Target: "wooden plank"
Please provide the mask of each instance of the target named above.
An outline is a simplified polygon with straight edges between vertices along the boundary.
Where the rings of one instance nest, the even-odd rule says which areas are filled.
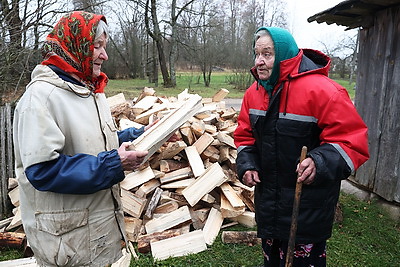
[[[165,104],[163,104],[155,103],[152,108],[136,116],[134,121],[137,123],[146,125],[150,123],[150,120],[152,116],[155,116],[160,112],[167,109],[167,105]]]
[[[224,219],[222,216],[221,212],[215,208],[212,208],[209,213],[209,215],[204,227],[203,230],[204,235],[205,239],[207,245],[212,245],[220,230]]]
[[[169,229],[173,227],[183,223],[191,220],[190,214],[189,210],[187,206],[182,206],[182,207],[168,214],[166,214],[158,218],[155,218],[149,221],[145,224],[145,228],[147,233],[151,233],[158,232]]]
[[[154,172],[152,170],[149,166],[145,168],[144,169],[132,172],[128,174],[125,178],[120,184],[122,188],[129,191],[130,190],[147,182],[154,178],[155,178]]]
[[[150,243],[153,258],[157,260],[162,260],[171,257],[176,257],[183,256],[200,252],[206,250],[207,248],[202,230],[197,230],[182,235]]]
[[[3,232],[5,233],[0,232],[0,248],[9,248],[20,249],[23,247],[25,240],[26,242],[26,237],[24,233],[10,232]]]
[[[197,177],[203,174],[205,170],[202,159],[201,158],[195,146],[189,146],[184,149],[188,159],[190,166],[195,177]]]
[[[223,183],[227,179],[221,167],[218,163],[214,163],[208,168],[206,170],[199,178],[197,178],[195,182],[183,190],[182,193],[185,198],[192,207],[205,195],[210,192],[215,188]]]
[[[144,162],[153,155],[172,135],[179,127],[196,113],[201,107],[201,97],[197,95],[191,95],[187,100],[182,103],[178,109],[173,110],[165,116],[157,123],[133,141],[129,148],[130,150],[145,151],[149,151],[148,155],[144,158]]]

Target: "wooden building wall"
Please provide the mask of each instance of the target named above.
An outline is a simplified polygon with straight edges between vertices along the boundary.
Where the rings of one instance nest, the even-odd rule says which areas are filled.
[[[366,187],[386,200],[400,203],[400,6],[380,11],[375,14],[373,27],[360,30],[360,48],[358,58],[358,71],[355,101],[358,110],[369,128],[369,148],[371,157],[357,172],[355,179],[357,183]]]

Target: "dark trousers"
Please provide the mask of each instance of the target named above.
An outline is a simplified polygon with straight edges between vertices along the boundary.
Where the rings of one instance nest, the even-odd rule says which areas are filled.
[[[296,244],[294,250],[293,267],[326,267],[326,241],[321,242],[309,244]],[[275,239],[262,239],[262,246],[264,257],[264,267],[285,267],[286,255],[287,250],[288,242]]]

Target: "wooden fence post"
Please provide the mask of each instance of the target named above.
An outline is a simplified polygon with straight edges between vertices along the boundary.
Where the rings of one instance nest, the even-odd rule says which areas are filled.
[[[11,104],[8,103],[4,106],[0,106],[0,171],[0,198],[1,196],[0,205],[0,214],[1,218],[9,216],[11,212],[11,203],[8,197],[8,179],[13,176],[13,156],[12,133],[12,113]]]

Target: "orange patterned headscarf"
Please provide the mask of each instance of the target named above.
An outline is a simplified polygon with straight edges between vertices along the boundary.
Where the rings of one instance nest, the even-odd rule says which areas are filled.
[[[103,72],[96,78],[93,77],[93,60],[94,42],[97,26],[100,20],[106,21],[104,16],[81,11],[75,11],[62,17],[47,37],[42,48],[43,58],[42,65],[54,65],[68,73],[72,73],[78,76],[85,85],[92,91],[99,93],[103,92],[108,80],[107,76]]]

